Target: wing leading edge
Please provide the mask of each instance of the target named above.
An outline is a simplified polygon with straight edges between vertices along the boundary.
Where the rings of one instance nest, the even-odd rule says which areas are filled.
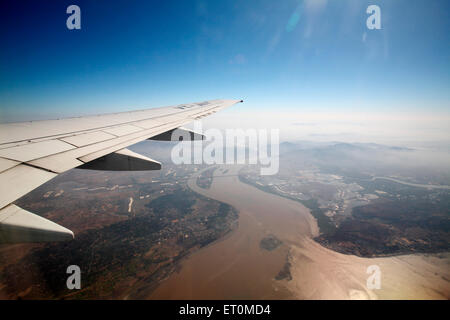
[[[172,131],[176,129],[187,131],[180,126],[199,119],[242,101],[243,100],[213,100],[203,102],[111,114],[66,119],[5,124],[0,124],[0,243],[58,241],[73,239],[74,235],[71,231],[55,223],[16,206],[13,202],[61,173],[76,167],[89,169],[112,170],[158,170],[162,167],[159,162],[130,151],[126,147],[147,139],[168,140]],[[205,137],[190,131],[191,139],[202,139]]]

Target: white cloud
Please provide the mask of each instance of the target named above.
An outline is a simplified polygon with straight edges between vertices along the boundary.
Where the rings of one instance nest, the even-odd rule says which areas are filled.
[[[450,121],[450,114],[409,113],[361,112],[312,113],[264,111],[254,112],[247,110],[235,110],[231,108],[204,120],[204,128],[213,127],[221,129],[230,128],[247,128],[264,129],[279,128],[281,141],[309,140],[322,141],[329,141],[336,140],[348,142],[370,142],[388,144],[407,145],[407,142],[420,142],[433,141],[450,142],[450,129],[448,125]],[[297,125],[304,124],[315,124],[313,125]]]

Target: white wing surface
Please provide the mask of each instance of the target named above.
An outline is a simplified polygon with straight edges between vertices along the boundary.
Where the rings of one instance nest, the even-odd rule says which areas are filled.
[[[146,139],[165,140],[170,139],[170,133],[185,124],[204,117],[242,101],[243,100],[214,100],[194,103],[135,111],[84,117],[53,120],[0,124],[0,243],[54,241],[73,239],[72,231],[14,205],[14,201],[63,172],[76,167],[110,170],[156,170],[162,167],[160,163],[125,148]],[[192,138],[197,139],[199,135],[192,132]]]

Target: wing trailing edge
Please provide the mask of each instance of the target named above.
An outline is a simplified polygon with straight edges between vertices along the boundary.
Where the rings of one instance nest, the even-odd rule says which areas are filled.
[[[0,210],[0,243],[11,243],[34,242],[61,241],[71,240],[75,237],[72,231],[42,217],[25,210],[13,204],[12,204]]]

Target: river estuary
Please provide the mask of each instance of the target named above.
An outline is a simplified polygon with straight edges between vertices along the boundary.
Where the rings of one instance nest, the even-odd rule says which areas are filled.
[[[380,258],[363,258],[338,253],[323,247],[317,243],[313,239],[319,232],[316,222],[307,208],[297,202],[265,192],[241,182],[237,177],[240,167],[232,166],[215,169],[213,183],[209,189],[200,188],[196,184],[197,173],[187,182],[190,188],[199,194],[233,205],[239,212],[239,227],[224,238],[192,254],[183,261],[179,271],[173,274],[148,295],[148,299],[446,299],[450,298],[450,254],[430,255],[409,255]],[[374,264],[380,272],[380,289],[367,289],[367,268]],[[262,249],[260,245],[261,240],[270,235],[282,240],[282,245],[271,251]],[[276,276],[288,263],[292,279],[276,280]]]

